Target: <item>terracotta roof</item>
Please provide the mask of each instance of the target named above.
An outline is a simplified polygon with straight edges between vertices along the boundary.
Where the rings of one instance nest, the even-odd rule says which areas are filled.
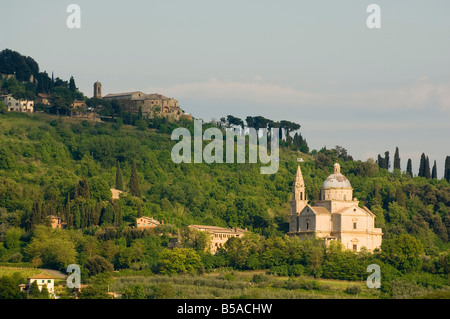
[[[43,274],[39,274],[35,275],[27,278],[30,279],[54,279],[54,277]]]
[[[211,233],[243,233],[246,231],[245,230],[238,228],[225,228],[217,226],[197,225],[190,225],[187,227],[192,228],[202,231],[207,231]]]
[[[311,207],[311,209],[317,214],[322,215],[320,214],[324,215],[322,214],[330,215],[330,213],[326,208],[317,206]]]

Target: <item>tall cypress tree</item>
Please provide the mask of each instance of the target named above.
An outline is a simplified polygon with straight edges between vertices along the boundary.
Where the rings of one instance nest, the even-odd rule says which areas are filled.
[[[428,179],[431,178],[430,165],[429,158],[427,155],[425,163],[425,168],[424,177]]]
[[[129,186],[131,194],[137,197],[140,197],[141,195],[140,187],[139,182],[136,164],[137,163],[133,161],[132,166],[131,176],[130,180],[130,184]]]
[[[426,162],[426,158],[424,153],[422,153],[420,161],[418,176],[423,177],[425,177],[425,170]]]
[[[138,206],[137,218],[143,217],[142,206],[142,205],[139,201]]]
[[[107,206],[103,208],[100,220],[100,223],[103,225],[112,225],[114,221],[115,210],[113,204],[112,206],[111,202],[108,202]]]
[[[412,177],[413,177],[412,168],[412,163],[411,159],[408,159],[407,166],[407,168],[406,173]]]
[[[90,199],[90,193],[88,180],[86,178],[82,178],[76,185],[75,190],[75,198],[80,197],[82,197],[86,199]]]
[[[120,164],[120,162],[117,162],[116,179],[116,189],[124,191],[123,190],[123,178],[121,169]]]
[[[431,178],[433,179],[437,179],[437,166],[436,161],[435,159],[434,164],[432,170]]]
[[[447,156],[445,161],[444,174],[444,178],[448,181],[446,182],[450,182],[450,156]]]
[[[385,167],[383,168],[386,168],[388,170],[390,168],[390,164],[389,151],[386,151],[385,154]]]
[[[397,146],[396,149],[394,157],[394,170],[396,169],[400,170],[401,169],[400,167],[400,163],[399,150]]]

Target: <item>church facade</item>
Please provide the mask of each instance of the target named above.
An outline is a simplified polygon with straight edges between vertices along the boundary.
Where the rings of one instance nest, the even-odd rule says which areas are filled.
[[[340,173],[340,166],[337,162],[334,166],[334,172],[324,182],[321,189],[320,200],[313,205],[309,205],[306,197],[305,186],[300,166],[298,167],[293,187],[293,198],[290,202],[291,206],[289,225],[289,236],[297,236],[303,239],[316,237],[324,239],[326,243],[332,240],[338,240],[343,244],[344,248],[356,251],[360,251],[363,246],[370,251],[380,247],[382,239],[382,232],[381,228],[375,228],[374,223],[375,215],[366,207],[359,207],[359,203],[356,198],[353,198],[353,190],[349,181],[345,176]]]

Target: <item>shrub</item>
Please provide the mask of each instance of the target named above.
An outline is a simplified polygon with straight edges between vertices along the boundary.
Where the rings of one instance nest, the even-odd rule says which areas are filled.
[[[347,287],[344,291],[345,293],[353,295],[359,294],[361,292],[361,288],[358,286],[355,285],[351,286],[347,286]]]

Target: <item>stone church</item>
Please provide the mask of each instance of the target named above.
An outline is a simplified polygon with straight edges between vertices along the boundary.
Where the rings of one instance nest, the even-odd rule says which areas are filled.
[[[376,248],[380,247],[382,239],[382,232],[381,228],[375,228],[374,223],[375,215],[366,207],[360,208],[357,199],[353,197],[353,189],[349,181],[344,175],[340,173],[340,166],[337,162],[334,166],[334,173],[329,176],[324,182],[321,189],[320,200],[313,205],[309,205],[306,197],[305,186],[300,166],[298,167],[293,187],[293,200],[290,201],[291,207],[289,227],[289,236],[298,236],[302,239],[317,237],[324,239],[327,244],[332,240],[338,240],[343,244],[344,248],[356,251],[360,251],[363,246],[371,252]]]

